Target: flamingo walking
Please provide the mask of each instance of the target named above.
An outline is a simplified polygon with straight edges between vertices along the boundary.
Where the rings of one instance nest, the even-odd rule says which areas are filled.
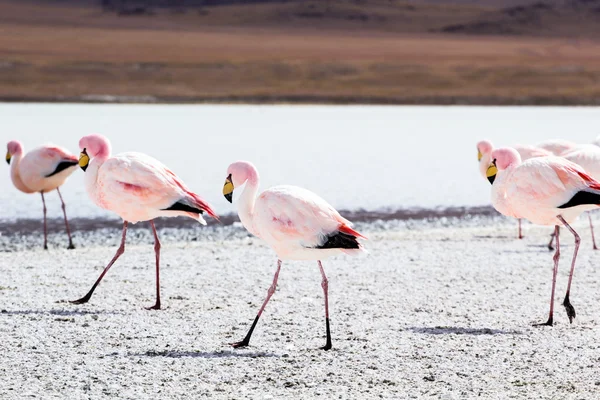
[[[201,224],[206,225],[202,214],[206,213],[217,220],[218,218],[211,206],[198,195],[194,193],[171,171],[156,159],[141,153],[129,152],[111,156],[111,147],[108,139],[101,135],[87,135],[78,142],[81,149],[79,165],[85,172],[85,184],[88,195],[97,206],[117,213],[123,220],[123,226],[121,243],[116,253],[87,294],[72,303],[81,304],[88,302],[97,286],[111,267],[124,252],[128,223],[136,223],[142,221],[150,221],[155,241],[154,247],[156,258],[156,304],[148,309],[161,309],[159,268],[161,244],[153,220],[158,217],[168,217],[185,216],[198,220]]]
[[[485,179],[486,177],[486,173],[491,161],[491,155],[494,149],[493,144],[487,140],[483,140],[477,143],[478,159],[480,172]],[[552,155],[552,153],[546,150],[534,146],[520,145],[516,145],[512,147],[518,151],[523,161],[532,158]],[[523,239],[522,230],[522,223],[521,218],[518,218],[518,238]]]
[[[563,303],[571,324],[576,315],[575,309],[570,302],[570,290],[581,238],[569,224],[583,212],[597,208],[600,204],[600,183],[588,175],[582,167],[563,158],[554,156],[535,158],[522,162],[520,156],[516,150],[509,148],[502,148],[494,151],[486,174],[492,185],[492,202],[495,208],[504,215],[519,218],[525,218],[533,223],[541,225],[555,225],[556,250],[554,256],[554,263],[549,317],[547,322],[539,325],[553,326],[554,298],[560,253],[559,226],[564,225],[575,237],[575,246],[566,293]]]
[[[268,290],[267,295],[244,340],[232,344],[234,348],[247,347],[255,327],[269,300],[275,291],[283,260],[316,260],[322,277],[321,285],[324,293],[326,332],[326,345],[321,349],[328,350],[332,348],[329,319],[328,298],[328,281],[321,260],[327,257],[342,253],[355,254],[364,251],[358,240],[365,237],[352,228],[352,223],[340,215],[331,205],[314,193],[302,188],[293,186],[276,186],[262,192],[258,197],[259,175],[254,165],[245,161],[239,161],[229,165],[223,191],[226,199],[231,203],[234,188],[246,185],[238,201],[238,212],[241,222],[249,232],[265,240],[278,256],[277,267],[272,284]]]
[[[66,213],[66,207],[59,188],[76,169],[78,161],[76,156],[71,154],[66,150],[60,147],[52,145],[44,145],[33,150],[24,155],[23,145],[18,141],[14,140],[7,143],[6,161],[10,166],[11,180],[17,189],[25,193],[40,193],[43,205],[44,249],[48,250],[47,239],[47,211],[44,194],[56,189],[60,199],[69,243],[67,249],[74,249],[69,225]]]

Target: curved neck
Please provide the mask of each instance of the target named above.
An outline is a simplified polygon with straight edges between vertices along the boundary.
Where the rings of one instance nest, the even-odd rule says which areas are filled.
[[[482,158],[479,162],[479,166],[480,172],[483,177],[487,179],[487,175],[486,175],[488,167],[490,166],[491,160],[491,153],[486,153],[488,154],[484,154]]]
[[[253,223],[254,211],[256,200],[256,196],[258,191],[259,179],[258,175],[255,170],[251,169],[249,172],[248,180],[246,182],[245,187],[238,201],[238,214],[243,225],[254,235],[259,236],[254,228]]]
[[[19,190],[26,193],[33,193],[34,191],[28,188],[23,182],[21,178],[19,168],[21,160],[23,156],[22,153],[17,153],[12,155],[11,162],[11,179],[15,187]]]

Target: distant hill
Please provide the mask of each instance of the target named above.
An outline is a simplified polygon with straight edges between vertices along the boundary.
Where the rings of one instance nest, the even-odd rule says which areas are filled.
[[[163,26],[165,15],[184,14],[188,17],[178,22],[182,29],[193,29],[198,26],[237,26],[270,27],[277,26],[325,29],[358,30],[415,33],[436,33],[470,35],[512,35],[567,37],[598,37],[600,33],[600,0],[390,0],[0,0],[0,4],[26,4],[46,7],[73,8],[86,8],[125,17],[154,17],[143,21],[146,26]],[[37,13],[18,15],[9,11],[0,15],[0,20],[11,21],[33,18],[43,21],[45,17]],[[136,27],[140,21],[130,20],[117,23]],[[55,15],[47,20],[61,20],[60,15]],[[84,24],[97,22],[87,19]]]

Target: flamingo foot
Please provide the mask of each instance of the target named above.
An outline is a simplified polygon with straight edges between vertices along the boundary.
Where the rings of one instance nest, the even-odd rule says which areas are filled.
[[[70,250],[75,249],[75,245],[74,247],[73,243],[70,243],[68,247],[66,248]]]
[[[84,304],[88,302],[90,300],[91,296],[87,295],[77,300],[72,301],[68,301],[72,304]]]
[[[150,307],[145,307],[146,310],[160,310],[161,308],[161,304],[159,300],[156,304]]]
[[[534,327],[551,326],[553,326],[553,318],[554,317],[550,316],[546,323],[533,324]]]
[[[245,339],[239,342],[231,343],[229,344],[234,348],[244,348],[249,346],[249,340]]]

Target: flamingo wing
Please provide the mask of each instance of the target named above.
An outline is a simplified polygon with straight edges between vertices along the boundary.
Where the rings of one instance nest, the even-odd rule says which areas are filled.
[[[278,186],[265,191],[258,197],[255,209],[255,227],[263,238],[268,241],[273,240],[277,242],[295,242],[303,247],[310,248],[334,248],[350,244],[344,242],[349,240],[356,243],[356,238],[363,236],[351,228],[352,223],[343,217],[330,205],[324,200],[312,192],[298,187],[290,186]]]
[[[141,153],[127,152],[110,158],[103,163],[98,172],[97,184],[102,188],[103,200],[117,208],[130,207],[147,208],[161,210],[170,207],[186,196],[186,188],[175,175],[156,159]]]

